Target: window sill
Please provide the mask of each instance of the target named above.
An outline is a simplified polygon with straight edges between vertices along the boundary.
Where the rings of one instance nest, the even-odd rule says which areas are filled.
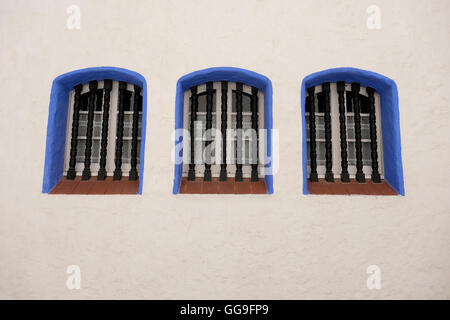
[[[226,181],[221,181],[217,178],[213,178],[211,182],[205,182],[202,177],[197,177],[195,181],[188,181],[187,178],[183,178],[181,182],[179,193],[182,194],[267,194],[267,190],[264,179],[260,178],[258,182],[251,182],[249,178],[244,178],[242,182],[236,182],[233,177],[229,177]]]
[[[384,179],[381,183],[374,183],[367,178],[366,183],[358,183],[355,179],[351,179],[349,183],[342,183],[339,179],[335,179],[334,183],[327,182],[323,179],[319,179],[319,182],[310,182],[308,179],[308,189],[310,194],[321,195],[389,195],[399,195]]]
[[[117,194],[138,194],[139,180],[132,181],[128,180],[128,177],[123,177],[122,180],[117,181],[113,181],[112,177],[108,177],[103,181],[99,181],[94,175],[91,179],[84,181],[81,180],[81,176],[77,176],[74,180],[68,180],[64,176],[53,189],[49,194],[67,194],[80,195],[82,194],[86,195]]]

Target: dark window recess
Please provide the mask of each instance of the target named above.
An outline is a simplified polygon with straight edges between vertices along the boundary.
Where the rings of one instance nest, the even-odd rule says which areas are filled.
[[[305,112],[308,113],[310,112],[311,108],[311,100],[310,96],[307,96],[305,102]]]
[[[325,111],[325,94],[322,90],[322,92],[317,93],[318,107],[318,113],[324,113]]]
[[[81,95],[81,100],[80,111],[88,111],[89,99],[89,92],[87,92],[82,94]]]
[[[251,108],[251,104],[252,96],[253,95],[242,92],[242,112],[244,113],[248,113],[252,112]],[[236,90],[233,90],[232,93],[232,112],[237,112],[236,103]]]
[[[140,142],[139,140],[142,118],[139,114],[142,110],[143,99],[141,95],[142,88],[134,85],[134,91],[126,90],[127,83],[119,81],[118,109],[113,111],[118,113],[116,135],[115,141],[108,141],[111,128],[109,121],[111,92],[112,88],[112,80],[106,78],[103,82],[103,88],[98,88],[98,81],[89,81],[89,91],[82,93],[83,85],[79,84],[74,87],[75,94],[74,99],[71,142],[70,143],[70,155],[67,179],[73,181],[76,177],[76,163],[83,163],[82,180],[91,180],[91,164],[100,164],[96,180],[105,180],[107,176],[106,164],[108,156],[114,158],[115,166],[113,180],[122,180],[122,162],[130,163],[129,180],[138,180],[138,170],[137,166],[139,158]],[[132,126],[130,134],[124,138],[125,120],[125,111],[129,111],[127,123]],[[113,154],[108,155],[108,144],[116,145]],[[124,151],[128,145],[130,153]],[[103,113],[95,115],[94,111]]]
[[[360,94],[359,97],[360,104],[361,106],[360,113],[364,114],[368,114],[370,109],[369,100],[369,98],[367,96],[363,95]]]
[[[123,111],[132,111],[131,106],[131,98],[133,93],[132,91],[124,90],[123,96],[124,95],[123,107]]]
[[[103,89],[96,89],[95,92],[94,96],[95,102],[95,111],[102,111],[103,101]],[[90,94],[91,93],[87,92],[81,95],[81,106],[80,111],[88,111]]]
[[[345,93],[346,109],[347,112],[353,112],[352,97],[352,92],[350,91],[346,91]]]
[[[202,112],[206,113],[207,111],[207,91],[206,91],[198,94],[197,95],[198,103],[198,107],[197,112]],[[212,112],[216,112],[216,90],[212,90],[212,94],[213,98],[212,103]]]
[[[325,165],[326,169],[325,178],[326,182],[334,182],[332,167],[332,143],[339,143],[341,152],[341,182],[349,183],[348,164],[349,160],[356,159],[356,173],[355,178],[360,183],[365,183],[365,178],[363,170],[363,165],[371,165],[372,169],[371,183],[381,183],[378,161],[377,142],[377,121],[375,113],[375,89],[368,87],[366,89],[368,96],[360,94],[360,83],[351,83],[352,91],[345,91],[345,82],[338,80],[337,85],[338,100],[335,106],[330,104],[330,83],[326,82],[321,84],[322,91],[315,94],[315,87],[307,88],[308,95],[305,99],[305,111],[310,114],[305,118],[308,131],[309,140],[307,143],[308,163],[310,167],[310,174],[309,179],[311,183],[315,183],[319,182],[317,175],[317,165]],[[336,107],[339,111],[339,141],[332,140],[330,110]],[[353,130],[354,141],[348,142],[346,123],[345,106],[347,112],[352,112]],[[367,139],[363,134],[362,126],[367,120],[367,115],[362,119],[361,114],[369,115],[368,119],[369,123],[370,145],[362,140]],[[324,113],[324,126],[320,117],[316,124],[316,108],[311,108],[317,97],[317,112]],[[364,163],[362,158],[366,159],[370,152],[370,160]],[[324,128],[325,134],[322,138],[322,131]],[[365,150],[366,157],[362,157]],[[316,141],[316,138],[325,140]]]
[[[220,127],[222,134],[222,144],[223,148],[220,157],[223,161],[220,165],[220,174],[219,178],[216,182],[225,186],[228,180],[227,173],[226,141],[227,137],[226,130],[233,128],[233,119],[230,124],[227,115],[228,103],[231,103],[231,109],[236,118],[236,129],[243,128],[243,113],[251,113],[251,119],[250,117],[251,128],[257,131],[258,125],[258,88],[252,87],[251,94],[243,92],[243,83],[236,82],[236,90],[232,90],[232,101],[228,101],[228,81],[222,81],[220,93],[221,95],[219,110],[216,105],[216,90],[213,89],[213,83],[209,81],[206,85],[207,90],[205,92],[197,93],[197,86],[190,88],[189,109],[189,113],[190,147],[190,160],[187,181],[196,181],[194,158],[196,160],[194,144],[194,123],[206,113],[206,129],[216,126],[212,118],[220,112],[221,116],[221,122]],[[236,168],[234,181],[239,184],[245,186],[242,167],[245,165],[251,167],[251,176],[250,181],[256,185],[260,185],[260,180],[258,176],[258,151],[259,137],[256,133],[256,141],[254,149],[251,153],[255,155],[256,160],[249,163],[248,159],[243,163],[244,154],[238,151],[243,149],[242,144],[247,142],[241,131],[238,130],[236,136],[234,143],[236,144],[235,155],[235,162]],[[202,158],[205,168],[203,180],[209,183],[212,181],[211,172],[211,163]],[[212,142],[211,138],[207,138],[204,142],[204,146],[208,145]],[[205,158],[209,157],[206,153]]]
[[[360,113],[363,114],[369,114],[370,110],[369,98],[365,95],[359,94],[360,108]],[[353,98],[352,93],[351,91],[346,91],[346,98],[347,112],[354,112],[354,109],[352,103]]]
[[[143,97],[141,94],[138,98],[138,111],[141,112],[142,112],[143,102]]]
[[[95,103],[95,111],[102,111],[103,101],[103,89],[97,89],[95,95],[96,102]]]

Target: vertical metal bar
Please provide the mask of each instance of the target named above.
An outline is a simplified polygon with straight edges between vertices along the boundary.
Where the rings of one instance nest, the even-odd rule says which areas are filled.
[[[316,140],[316,134],[315,111],[315,87],[313,86],[307,89],[309,97],[310,105],[309,121],[310,133],[310,182],[318,182],[317,163]]]
[[[95,95],[98,85],[97,81],[89,81],[89,96],[88,117],[86,139],[85,157],[84,162],[84,169],[82,175],[82,180],[89,180],[91,177],[90,165],[91,165],[92,144],[93,128],[94,117],[95,101]]]
[[[346,132],[346,124],[345,101],[345,81],[338,81],[337,84],[338,97],[339,107],[340,134],[341,164],[341,181],[347,183],[351,180],[349,178],[348,167],[347,141]]]
[[[372,171],[371,179],[375,183],[381,183],[381,177],[379,171],[378,159],[377,144],[377,131],[376,126],[375,103],[375,99],[374,95],[376,90],[370,87],[367,87],[366,90],[368,94],[369,102],[369,113],[370,129],[371,149]]]
[[[102,135],[100,157],[100,166],[97,177],[98,180],[105,180],[107,175],[106,169],[107,153],[108,136],[109,126],[109,121],[110,99],[110,93],[112,89],[112,79],[104,79],[104,102],[103,106],[102,129]]]
[[[139,104],[141,88],[134,84],[134,92],[133,111],[132,134],[132,138],[131,161],[131,168],[129,174],[129,180],[134,181],[138,179],[137,164],[138,142],[139,117]]]
[[[236,148],[236,166],[235,181],[243,181],[242,162],[243,164],[242,157],[242,146],[243,142],[242,140],[243,136],[242,132],[243,122],[243,114],[242,116],[243,108],[242,103],[243,83],[237,81],[236,86],[236,110],[237,114],[236,119]]]
[[[332,169],[332,143],[331,134],[332,136],[331,127],[331,117],[330,94],[330,82],[326,82],[322,84],[322,89],[324,96],[324,101],[325,107],[324,114],[325,136],[325,149],[326,167],[325,180],[328,182],[334,182],[334,177]]]
[[[69,164],[69,168],[67,174],[67,180],[74,180],[76,176],[76,171],[75,171],[77,151],[78,139],[79,117],[79,113],[81,101],[81,94],[83,86],[82,84],[77,84],[74,88],[75,93],[74,98],[73,116],[72,123],[71,144]]]
[[[123,143],[124,121],[124,105],[125,93],[127,86],[127,82],[119,81],[119,100],[118,109],[117,132],[116,140],[115,161],[115,168],[113,178],[113,180],[122,180],[122,172],[121,168],[122,164],[122,151]]]
[[[188,180],[193,181],[195,180],[195,122],[197,119],[198,100],[197,91],[197,86],[193,86],[190,90],[191,90],[190,109],[191,109],[190,128],[190,159],[188,176]]]
[[[353,102],[355,134],[356,166],[357,170],[356,175],[356,180],[360,183],[365,183],[365,176],[363,172],[362,148],[361,125],[360,109],[361,109],[359,97],[360,85],[359,83],[351,83]]]
[[[220,181],[227,181],[227,158],[226,154],[227,148],[226,149],[227,139],[227,112],[228,104],[227,106],[228,86],[228,81],[222,81],[221,84],[221,123],[222,145],[222,158],[220,176]]]
[[[251,105],[252,117],[252,139],[250,147],[252,151],[251,153],[252,157],[251,166],[252,167],[251,172],[251,182],[255,182],[259,180],[258,173],[259,151],[259,144],[258,121],[258,90],[256,87],[252,87]]]
[[[205,151],[206,149],[204,162],[205,164],[204,177],[204,181],[212,181],[211,168],[211,153],[209,149],[212,139],[211,131],[212,127],[212,119],[213,97],[213,82],[207,82],[206,85],[206,132]]]

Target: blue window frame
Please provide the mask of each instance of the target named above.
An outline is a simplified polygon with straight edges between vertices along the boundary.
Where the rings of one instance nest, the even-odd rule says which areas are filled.
[[[190,73],[180,78],[177,83],[175,107],[175,129],[183,129],[184,103],[184,93],[192,87],[209,82],[223,81],[236,82],[242,82],[249,86],[253,86],[260,90],[264,93],[264,127],[267,131],[266,154],[266,159],[272,159],[272,129],[273,125],[272,112],[272,85],[270,80],[266,77],[255,72],[239,68],[227,67],[214,67]],[[271,194],[274,192],[273,187],[273,182],[272,161],[267,161],[265,165],[266,171],[264,178],[268,193]],[[180,187],[182,177],[183,163],[175,163],[174,174],[173,194],[178,194]],[[183,136],[175,138],[175,151],[178,145],[183,143]],[[182,147],[177,156],[182,157]]]
[[[384,179],[400,196],[405,194],[401,152],[399,109],[398,92],[397,87],[394,81],[384,76],[374,72],[353,68],[335,68],[311,74],[303,79],[301,87],[302,132],[303,133],[302,148],[303,188],[303,194],[309,194],[307,179],[307,136],[305,120],[305,113],[306,89],[327,82],[345,81],[347,83],[357,82],[363,87],[372,87],[380,96],[380,108],[383,146]]]
[[[144,77],[136,72],[125,69],[113,67],[92,67],[78,70],[63,74],[54,79],[51,90],[48,121],[43,183],[42,192],[47,193],[52,190],[63,176],[68,112],[69,108],[69,93],[76,84],[85,84],[93,80],[101,81],[104,79],[110,79],[114,81],[122,81],[142,87],[142,136],[139,163],[139,185],[138,194],[142,194],[145,147],[147,105],[147,85]]]

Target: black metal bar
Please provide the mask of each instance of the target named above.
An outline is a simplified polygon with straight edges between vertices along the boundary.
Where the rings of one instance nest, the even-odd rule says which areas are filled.
[[[310,182],[318,182],[317,163],[316,140],[316,135],[315,112],[315,88],[314,86],[307,89],[309,97],[310,105],[309,119],[310,137]]]
[[[375,89],[367,86],[366,90],[368,95],[369,105],[369,113],[370,129],[371,149],[372,171],[371,179],[375,183],[381,183],[381,177],[379,171],[378,159],[377,144],[376,116],[375,113],[375,99],[374,95],[375,93]]]
[[[116,139],[115,162],[115,168],[113,178],[113,180],[122,180],[122,168],[121,170],[122,162],[122,151],[123,143],[124,121],[124,107],[125,93],[127,86],[127,82],[119,81],[119,98],[118,109],[117,130]]]
[[[243,116],[242,114],[243,110],[242,101],[243,87],[243,83],[237,81],[236,86],[236,111],[237,113],[236,120],[236,166],[235,181],[239,182],[243,181],[242,162],[242,145],[243,141],[242,140],[243,136],[242,134],[243,120]]]
[[[334,182],[334,177],[332,169],[332,139],[331,118],[330,95],[330,82],[326,82],[322,84],[322,89],[324,96],[324,102],[325,106],[324,115],[325,137],[325,151],[326,167],[325,180],[328,182]]]
[[[193,181],[195,180],[195,126],[195,122],[197,119],[198,100],[197,91],[197,86],[193,86],[190,90],[191,90],[190,107],[191,111],[190,128],[190,146],[191,144],[190,153],[190,159],[188,176],[188,180]]]
[[[112,79],[104,79],[104,102],[103,106],[102,129],[102,135],[100,157],[100,166],[97,177],[98,180],[105,180],[107,175],[106,169],[107,155],[108,132],[109,130],[109,120],[110,98],[110,93],[112,89]]]
[[[360,85],[359,83],[352,83],[351,85],[353,101],[354,121],[355,130],[355,134],[356,166],[357,171],[356,174],[356,180],[360,183],[365,183],[365,176],[363,172],[362,148],[361,125],[360,109],[361,109],[359,97]]]
[[[72,123],[71,147],[70,151],[69,168],[67,174],[67,180],[74,180],[76,176],[75,165],[76,167],[76,160],[78,140],[79,116],[80,107],[81,101],[81,93],[83,86],[82,84],[77,84],[74,88],[75,93],[74,98],[73,116]]]
[[[228,88],[228,81],[222,81],[221,84],[221,123],[222,145],[222,158],[220,176],[219,181],[227,181],[227,162],[226,164],[227,159],[226,152],[227,151],[226,147],[227,139],[226,135],[227,127],[227,112],[228,104],[227,106]]]
[[[129,180],[134,181],[138,179],[137,163],[138,143],[139,116],[139,101],[141,89],[138,85],[134,85],[134,92],[133,111],[132,134],[132,138],[131,161],[131,168],[129,174]]]
[[[213,97],[213,82],[207,82],[206,85],[206,133],[205,150],[206,148],[204,164],[205,163],[204,177],[204,181],[212,181],[211,168],[211,155],[209,147],[212,142],[211,132],[212,126],[212,119]]]
[[[252,87],[251,105],[252,117],[252,136],[251,147],[252,151],[251,153],[252,157],[251,168],[252,166],[251,173],[251,182],[255,182],[259,180],[258,174],[259,150],[259,144],[258,121],[258,90],[256,87]]]
[[[94,117],[95,101],[95,96],[98,84],[98,82],[94,80],[89,82],[89,96],[88,119],[87,125],[86,142],[85,154],[84,165],[84,169],[82,175],[82,180],[89,180],[91,177],[90,165],[91,165],[92,144],[93,128]]]
[[[345,81],[338,81],[337,84],[338,99],[339,105],[339,110],[340,132],[340,137],[341,159],[341,173],[340,178],[342,182],[348,183],[350,180],[348,170],[348,159],[347,148],[346,125],[345,100]]]

